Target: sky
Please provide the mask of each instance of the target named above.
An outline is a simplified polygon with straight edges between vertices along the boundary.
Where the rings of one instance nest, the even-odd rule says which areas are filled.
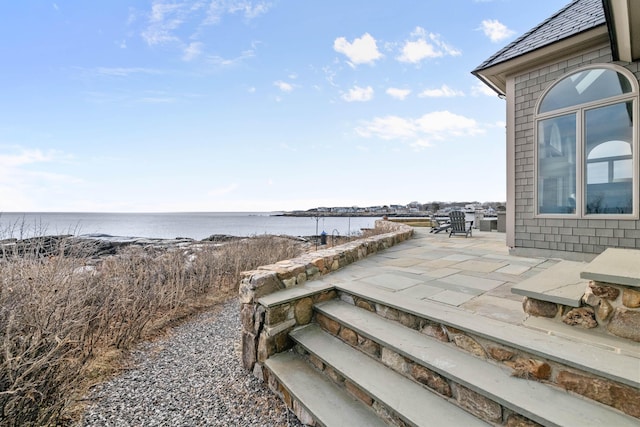
[[[0,212],[150,212],[275,211],[334,206],[359,206],[458,201],[506,201],[505,102],[470,73],[494,53],[568,4],[570,0],[170,0],[61,0],[55,1],[19,0],[0,3]]]

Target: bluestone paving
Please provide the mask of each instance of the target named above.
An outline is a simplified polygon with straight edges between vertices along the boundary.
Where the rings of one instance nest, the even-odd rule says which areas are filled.
[[[400,290],[405,289],[420,283],[420,281],[418,280],[407,278],[400,275],[393,275],[388,273],[362,279],[363,282],[372,284],[373,285],[391,290]]]
[[[502,267],[494,271],[500,273],[515,275],[519,275],[529,270],[531,267],[523,265],[511,264]]]
[[[509,254],[503,233],[474,231],[472,238],[449,237],[445,234],[430,234],[428,228],[415,228],[413,238],[316,280],[303,285],[312,289],[323,284],[334,285],[338,288],[373,289],[383,302],[387,298],[404,306],[414,307],[418,311],[421,304],[430,302],[440,307],[450,307],[457,310],[455,316],[465,313],[486,317],[495,323],[483,333],[493,335],[501,323],[522,329],[523,333],[511,333],[505,339],[506,343],[512,339],[518,343],[536,339],[528,336],[529,325],[518,321],[524,315],[521,311],[522,296],[511,292],[512,288],[527,279],[539,275],[560,262],[556,259],[551,259],[513,256]],[[503,264],[498,270],[486,272],[479,271],[471,261]],[[615,374],[603,376],[617,379],[626,371],[619,362],[613,369]],[[591,340],[582,338],[577,332],[572,339],[585,343],[585,355],[589,350]],[[410,259],[423,261],[416,263],[410,262],[405,266],[399,261],[405,256]],[[563,359],[571,356],[560,351],[559,358]],[[638,378],[628,384],[637,386]],[[469,319],[470,325],[478,322]],[[535,330],[544,327],[536,324]],[[576,328],[569,328],[567,334]],[[607,360],[602,354],[601,360]],[[582,352],[577,357],[583,357]]]
[[[421,299],[428,298],[443,291],[441,287],[432,286],[424,284],[419,284],[412,287],[399,291],[398,294],[410,298]]]
[[[431,300],[455,306],[458,306],[472,299],[475,296],[470,294],[451,290],[446,290],[428,297]]]
[[[475,289],[486,291],[493,289],[503,284],[504,282],[499,281],[491,279],[481,278],[460,273],[441,278],[440,281],[456,285],[459,285]]]
[[[640,287],[640,251],[636,250],[616,248],[608,248],[589,263],[587,267],[581,272],[581,278],[591,280],[635,287]]]
[[[508,264],[504,262],[497,262],[483,261],[475,258],[456,264],[455,268],[472,271],[483,272],[487,273],[495,271]]]
[[[511,290],[516,294],[542,300],[579,308],[582,297],[588,284],[588,280],[580,278],[580,274],[585,268],[587,264],[581,262],[563,261],[548,269],[515,285]]]

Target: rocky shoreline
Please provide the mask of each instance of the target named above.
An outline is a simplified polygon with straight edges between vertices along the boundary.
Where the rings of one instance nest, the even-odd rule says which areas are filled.
[[[114,236],[103,234],[75,235],[53,235],[19,239],[13,238],[0,240],[0,259],[33,255],[40,257],[49,257],[63,255],[96,260],[108,256],[115,255],[125,248],[134,246],[162,250],[178,249],[207,244],[220,245],[230,242],[253,238],[221,234],[215,234],[200,240],[190,238],[178,237],[173,239],[134,237]],[[318,244],[319,236],[297,236],[279,235],[274,237],[292,239],[307,245],[310,249]]]

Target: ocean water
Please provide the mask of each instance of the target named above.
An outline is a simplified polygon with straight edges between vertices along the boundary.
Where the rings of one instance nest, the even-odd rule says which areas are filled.
[[[278,212],[238,212],[180,213],[38,213],[34,212],[18,213],[0,213],[0,238],[24,238],[36,236],[65,234],[80,235],[105,235],[119,237],[138,237],[172,239],[179,237],[200,240],[215,234],[221,234],[246,237],[265,234],[303,236],[311,236],[324,231],[329,235],[351,235],[360,233],[362,228],[372,228],[377,218],[373,217],[319,217],[321,218],[280,216]]]

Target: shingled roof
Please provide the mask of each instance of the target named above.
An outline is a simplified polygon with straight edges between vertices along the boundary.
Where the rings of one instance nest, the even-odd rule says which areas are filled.
[[[475,69],[474,73],[533,51],[601,25],[606,25],[606,20],[602,0],[574,0],[564,8],[505,47],[492,56]]]

